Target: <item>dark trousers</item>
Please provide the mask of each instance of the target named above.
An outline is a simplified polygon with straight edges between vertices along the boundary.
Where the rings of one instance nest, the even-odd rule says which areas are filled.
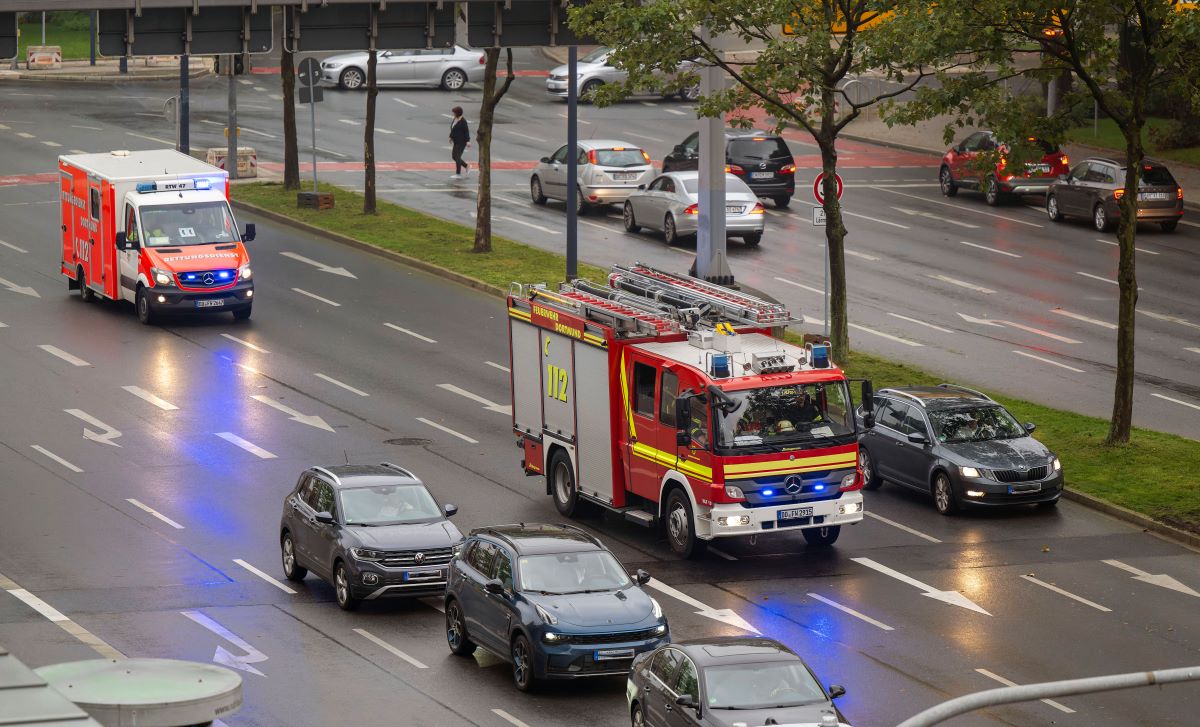
[[[461,158],[466,146],[466,142],[454,142],[452,148],[452,158],[455,163],[455,173],[460,174],[464,170],[469,170],[469,165]]]

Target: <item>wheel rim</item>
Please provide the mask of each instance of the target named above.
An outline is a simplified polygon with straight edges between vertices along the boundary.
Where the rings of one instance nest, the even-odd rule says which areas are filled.
[[[623,209],[623,220],[627,229],[631,229],[634,223],[634,217],[631,205],[627,202]]]
[[[996,183],[994,180],[988,179],[986,191],[986,196],[989,202],[995,201],[998,193]]]
[[[950,494],[947,480],[943,477],[939,477],[936,481],[935,488],[935,500],[938,510],[943,512],[948,510],[950,505]]]
[[[634,709],[632,723],[636,727],[644,727],[644,716],[640,707]]]
[[[346,72],[343,82],[346,87],[352,89],[357,89],[362,83],[362,75],[356,70],[351,70]]]
[[[283,541],[283,563],[285,574],[289,576],[293,574],[295,565],[294,548],[292,541],[290,537],[285,537]]]
[[[861,467],[864,482],[871,482],[871,463],[869,455],[865,450],[860,450],[860,469]]]
[[[572,489],[569,476],[569,472],[566,464],[560,461],[556,464],[554,473],[555,493],[557,499],[564,505],[570,502],[572,494]]]
[[[535,177],[531,181],[531,194],[535,201],[539,200],[543,197],[539,179]]]
[[[686,510],[681,502],[674,500],[671,505],[668,517],[668,533],[672,541],[681,547],[685,544],[688,537],[689,527]]]
[[[664,235],[668,243],[672,243],[675,241],[676,237],[675,225],[672,217],[668,216],[665,221],[664,226]]]
[[[688,87],[685,91],[684,96],[687,101],[695,101],[700,95],[700,89],[699,84]]]
[[[948,169],[943,169],[941,173],[941,188],[943,193],[948,192],[951,186],[951,176]]]
[[[525,685],[528,679],[529,665],[529,661],[528,652],[524,643],[522,640],[518,640],[513,647],[513,663],[514,677],[518,684]]]
[[[447,88],[451,90],[458,90],[464,85],[465,79],[460,71],[452,70],[447,72],[444,81]]]
[[[453,648],[457,649],[462,641],[461,611],[455,602],[447,606],[447,638],[449,645]]]
[[[344,567],[339,566],[336,572],[335,579],[336,595],[339,603],[344,604],[348,602],[349,592],[347,578],[346,580]]]
[[[1095,226],[1098,230],[1102,230],[1106,225],[1106,214],[1102,205],[1097,205],[1094,215],[1094,222]]]
[[[1052,220],[1058,217],[1058,213],[1056,197],[1050,196],[1047,201],[1047,206],[1048,214]]]

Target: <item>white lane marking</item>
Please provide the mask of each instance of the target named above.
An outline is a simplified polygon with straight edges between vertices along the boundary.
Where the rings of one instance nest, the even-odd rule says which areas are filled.
[[[70,619],[38,597],[23,588],[8,589],[8,592],[36,611],[51,622],[58,623],[71,620]]]
[[[1081,271],[1076,271],[1076,274],[1085,277],[1114,285],[1119,285],[1119,281]],[[1139,285],[1138,290],[1140,291],[1144,289]]]
[[[485,364],[510,374],[511,370],[509,367],[490,361],[484,361]]]
[[[265,88],[261,86],[255,85],[253,90],[264,93],[266,92],[266,88]]]
[[[762,634],[759,630],[731,609],[716,609],[657,579],[652,579],[645,586],[682,602],[697,610],[696,614],[757,634]]]
[[[824,327],[825,323],[823,319],[818,319],[814,317],[802,314],[803,322],[811,326]]]
[[[1158,586],[1196,597],[1200,598],[1199,593],[1170,576],[1165,574],[1152,574],[1118,560],[1108,559],[1101,562],[1126,571],[1133,574],[1135,580]]]
[[[654,142],[662,143],[666,143],[666,140],[657,137],[629,132],[626,132],[626,135],[635,138],[642,139]]]
[[[875,256],[852,250],[844,249],[845,254],[863,259],[870,261],[877,261],[881,259]]]
[[[531,727],[528,724],[500,708],[493,708],[491,711],[498,716],[512,724],[516,727]]]
[[[346,119],[342,119],[338,119],[339,122],[353,126],[359,126],[362,124],[358,120]]]
[[[648,101],[643,101],[642,100],[641,105],[648,107],[653,107],[656,105]]]
[[[1053,313],[1084,322],[1114,330],[1119,326],[1108,322],[1095,319],[1060,308],[1051,309]]]
[[[98,131],[104,131],[103,127],[97,127],[82,125],[71,125],[71,128],[83,129],[87,130]]]
[[[1194,353],[1200,354],[1200,347],[1186,347],[1184,350]]]
[[[1096,238],[1096,242],[1112,246],[1119,247],[1119,243],[1114,241],[1106,240]],[[1138,247],[1135,247],[1136,250],[1142,252],[1153,255],[1159,255],[1162,253]]]
[[[914,318],[900,314],[889,312],[889,316],[903,320],[930,328],[948,334],[953,334],[954,331]]]
[[[17,135],[22,138],[31,139],[35,138],[34,135],[27,132],[17,132]]]
[[[367,393],[333,378],[322,373],[315,373],[314,375],[319,378],[349,391],[363,397],[370,396]]]
[[[964,222],[935,214],[907,208],[892,206],[893,209],[910,216],[915,216],[934,220],[970,229],[978,229],[979,225]]]
[[[1200,223],[1192,222],[1190,221],[1180,220],[1180,224],[1187,226],[1200,228]]]
[[[174,141],[162,139],[162,138],[146,135],[135,132],[126,132],[127,135],[152,141],[172,147],[176,144]]]
[[[380,638],[361,628],[355,628],[352,630],[383,649],[414,666],[420,669],[424,669],[429,668],[425,664],[414,658]]]
[[[268,97],[273,100],[278,101],[282,101],[284,97],[280,94],[269,94]]]
[[[310,265],[320,270],[320,271],[354,279],[358,277],[343,267],[335,267],[290,251],[282,251],[281,255],[290,259]]]
[[[74,154],[83,154],[88,153],[87,151],[80,149],[70,149],[69,151]]]
[[[491,411],[503,414],[509,416],[513,415],[511,405],[502,405],[491,401],[483,397],[452,384],[437,384],[438,388],[454,393],[483,405],[485,409]]]
[[[1111,612],[1111,609],[1067,591],[1052,584],[1040,580],[1030,575],[1022,574],[1020,577],[1025,580],[1069,598],[1083,604],[1104,612]]]
[[[276,455],[230,432],[220,432],[215,435],[249,452],[262,459],[269,459],[276,458]]]
[[[717,556],[726,560],[735,561],[739,558],[714,547],[710,546],[708,549],[708,553],[709,552]]]
[[[514,218],[503,216],[496,216],[495,219],[511,222],[547,233],[552,234],[559,234],[555,230],[539,225],[527,222]]]
[[[216,120],[201,119],[198,123],[217,126],[224,126],[223,122],[215,121]]]
[[[666,108],[665,111],[674,115],[683,116],[688,115],[684,112],[680,111],[676,109]]]
[[[6,247],[20,253],[28,253],[28,251],[22,248],[7,242],[0,240],[0,246]]]
[[[123,659],[125,655],[107,643],[13,581],[0,573],[0,588],[6,591],[33,609],[82,643],[88,646],[104,658],[109,659]]]
[[[334,429],[325,422],[320,416],[314,415],[304,415],[292,408],[265,395],[252,395],[250,398],[277,410],[289,416],[290,420],[333,433]]]
[[[825,291],[823,290],[780,277],[775,277],[774,279],[780,282],[794,286],[817,294],[824,295]]]
[[[416,143],[420,143],[425,144],[431,143],[429,140],[417,137],[413,137],[409,136],[404,138],[407,140],[412,141]]]
[[[291,288],[291,290],[297,293],[311,298],[334,307],[340,307],[341,304],[331,300],[315,294],[296,287]]]
[[[990,252],[1015,258],[1021,258],[1022,255],[975,243],[967,241],[960,241],[961,244]]]
[[[380,127],[376,127],[374,131],[387,135],[393,135],[397,133],[391,130],[385,129]]]
[[[252,664],[268,661],[268,656],[211,618],[197,611],[180,611],[181,614],[242,650],[246,654],[240,655],[232,653],[221,645],[217,645],[211,661],[227,667],[243,671],[260,676],[267,676]]]
[[[1174,323],[1196,329],[1200,329],[1200,324],[1194,323],[1179,317],[1155,312],[1138,308],[1137,312],[1141,313],[1155,319]]]
[[[843,208],[841,214],[871,221],[881,224],[906,230],[911,229],[908,225],[898,223],[849,211]],[[816,207],[821,206],[814,203],[805,202],[811,207]],[[789,216],[793,216],[787,213],[780,213]]]
[[[417,105],[414,104],[397,97],[394,97],[394,100],[402,104],[411,108],[417,108]]]
[[[943,543],[941,540],[910,527],[877,514],[872,511],[865,511],[864,515],[911,534],[933,543]]]
[[[1195,404],[1156,393],[1151,393],[1154,397],[1168,401],[1188,407],[1195,409],[1200,410],[1200,405]]]
[[[254,81],[247,79],[238,79],[238,83],[245,85],[253,85]]]
[[[1010,687],[1018,686],[1018,684],[996,674],[986,669],[979,668],[974,670],[980,674],[995,681]],[[1042,699],[1040,701],[1065,713],[1075,713],[1075,710],[1069,708],[1056,701],[1048,699]]]
[[[912,347],[923,347],[924,344],[879,331],[859,324],[849,323],[849,327],[902,344]]]
[[[385,326],[397,331],[426,342],[436,344],[436,340],[417,333],[408,329],[396,325],[389,322],[384,322]]]
[[[577,123],[584,125],[591,125],[591,122],[582,119],[577,117]],[[558,113],[560,117],[565,119],[569,117],[566,111]]]
[[[241,567],[284,592],[290,595],[295,595],[297,592],[286,584],[274,578],[243,559],[234,559],[233,561]]]
[[[91,441],[120,448],[123,446],[111,440],[122,436],[121,432],[80,409],[67,409],[63,411],[104,431],[97,432],[85,427],[83,431],[83,437]]]
[[[828,605],[886,631],[890,631],[894,630],[892,627],[868,616],[856,610],[815,593],[807,593],[807,595],[812,598]]]
[[[1013,350],[1012,353],[1019,355],[1045,363],[1077,373],[1084,373],[1084,370],[1079,369],[1056,361],[1019,350]]]
[[[526,108],[532,108],[533,105],[529,103],[515,99],[516,98],[510,98],[509,101],[510,102]]]
[[[91,366],[88,362],[70,354],[55,346],[46,344],[37,346],[48,353],[78,367]]]
[[[471,444],[478,444],[478,441],[468,436],[430,420],[422,417],[418,417],[417,421],[456,437]]]
[[[265,132],[260,131],[252,128],[244,127],[239,127],[241,132],[253,134],[261,136],[267,138],[271,139],[275,139],[279,138],[276,135]]]
[[[966,210],[973,213],[1014,222],[1020,224],[1039,228],[1044,227],[1044,225],[1008,216],[968,207],[960,204],[956,204],[928,198],[913,194],[896,191],[887,187],[877,187],[878,189],[898,195],[907,197],[929,203],[950,207],[960,211]]]
[[[40,143],[49,147],[55,148],[59,148],[63,145],[53,141],[44,140]]]
[[[941,591],[918,580],[868,558],[859,557],[850,559],[856,562],[921,590],[923,595],[948,604],[965,608],[985,615],[992,616],[989,612],[976,604],[964,595],[957,591]]]
[[[1072,344],[1079,344],[1081,341],[1049,332],[1044,330],[1004,320],[998,322],[998,323],[1012,327],[1059,341],[1063,343]]]
[[[269,351],[253,343],[227,333],[222,333],[221,336],[235,342],[261,353],[270,353]]]
[[[940,274],[936,275],[927,274],[926,277],[985,294],[992,294],[997,292],[991,289],[961,280]]]
[[[41,298],[40,294],[31,286],[21,286],[16,283],[0,277],[0,284],[6,287],[11,292],[31,296],[29,297]]]
[[[545,139],[531,136],[520,132],[514,131],[509,131],[506,133],[516,136],[529,140],[541,143],[545,143]]]
[[[175,521],[136,499],[132,498],[126,498],[127,502],[144,511],[176,529],[184,529],[184,526]]]
[[[0,328],[5,328],[9,327],[8,324],[6,324],[2,322],[0,322]]]
[[[169,411],[178,409],[177,406],[165,400],[138,386],[130,385],[121,387],[126,391],[146,401],[163,410]]]
[[[76,473],[83,473],[82,469],[55,454],[54,453],[39,445],[31,445],[31,448],[56,462],[70,470]]]

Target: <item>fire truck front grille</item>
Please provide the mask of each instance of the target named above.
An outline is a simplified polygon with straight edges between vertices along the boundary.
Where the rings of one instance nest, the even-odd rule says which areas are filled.
[[[182,272],[176,274],[177,283],[181,289],[190,290],[214,290],[229,287],[237,282],[237,269],[219,269],[217,270],[195,271]]]
[[[992,473],[998,481],[1007,483],[1039,480],[1044,479],[1048,471],[1048,466],[1033,467],[1026,471],[1014,470],[992,470]]]

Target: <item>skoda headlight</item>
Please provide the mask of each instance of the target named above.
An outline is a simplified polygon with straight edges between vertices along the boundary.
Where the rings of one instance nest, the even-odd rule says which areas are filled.
[[[1062,465],[1060,459],[1055,456],[1052,461],[1052,467],[1055,472],[1061,471]]]
[[[535,605],[535,608],[540,617],[547,623],[551,625],[556,625],[558,621],[557,617],[540,605]]]
[[[728,498],[735,499],[744,499],[744,495],[743,491],[740,487],[733,485],[725,485],[725,493]]]
[[[168,271],[156,268],[151,268],[151,273],[155,285],[160,286],[174,286],[174,279],[171,273]]]
[[[962,475],[966,477],[977,478],[981,477],[979,470],[973,467],[960,467],[960,471]]]
[[[251,279],[252,275],[252,271],[250,265],[248,264],[240,267],[238,272],[239,280],[247,280]]]
[[[658,601],[652,597],[651,597],[653,616],[657,619],[661,619],[663,616],[663,611]]]
[[[350,549],[351,554],[357,559],[367,561],[378,561],[383,560],[386,556],[386,552],[371,549],[354,547]]]

